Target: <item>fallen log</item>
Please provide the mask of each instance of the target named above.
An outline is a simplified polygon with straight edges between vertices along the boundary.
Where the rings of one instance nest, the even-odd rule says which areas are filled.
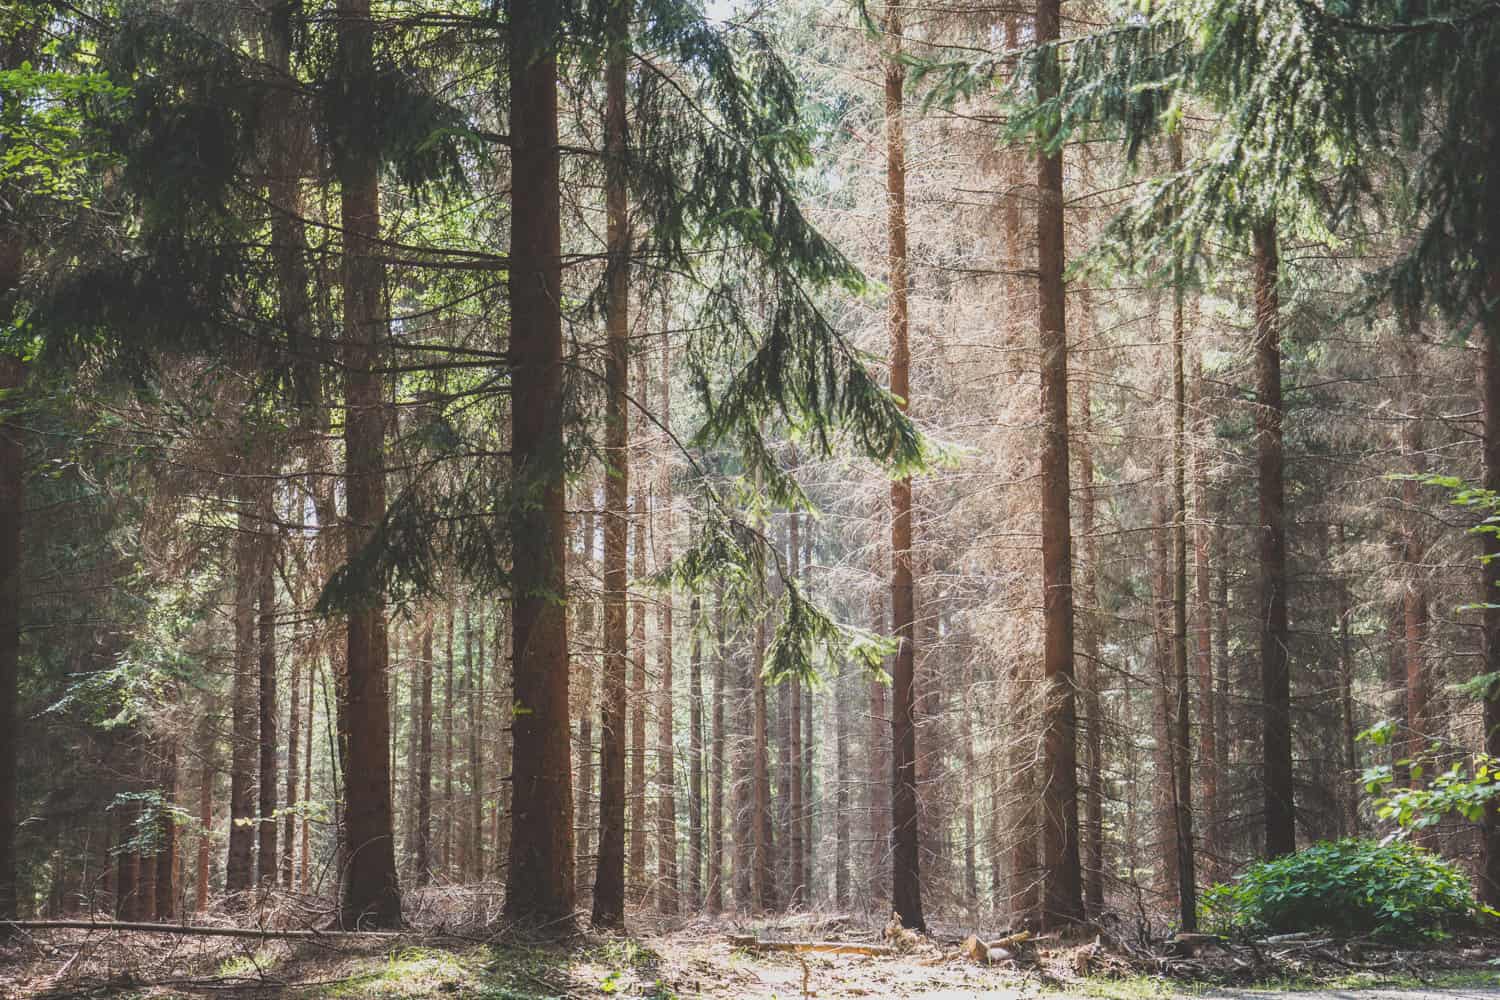
[[[728,941],[732,946],[754,951],[776,951],[797,953],[810,952],[858,955],[876,957],[894,955],[894,950],[890,946],[842,942],[808,941],[763,941],[749,935],[728,935]]]
[[[29,930],[76,929],[107,931],[266,939],[321,939],[331,937],[391,937],[401,935],[399,931],[291,930],[279,930],[255,927],[168,924],[119,921],[52,920],[3,921],[6,926]]]

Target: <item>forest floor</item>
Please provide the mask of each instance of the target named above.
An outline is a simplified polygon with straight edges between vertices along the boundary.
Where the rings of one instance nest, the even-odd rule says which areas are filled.
[[[536,946],[509,940],[427,932],[393,936],[286,940],[53,929],[19,934],[0,948],[0,997],[4,1000],[155,1000],[159,998],[455,1000],[541,1000],[545,998],[712,998],[718,1000],[877,998],[1020,1000],[1256,1000],[1271,991],[1290,1000],[1453,1000],[1500,995],[1500,941],[1469,940],[1421,950],[1304,948],[1292,941],[1250,969],[1241,961],[1152,957],[1140,945],[1104,950],[1095,938],[1035,941],[1017,950],[1017,960],[983,966],[964,956],[954,933],[917,941],[888,937],[870,921],[800,919],[775,923],[740,924],[700,921],[634,937],[587,936],[565,946]],[[894,953],[878,955],[766,952],[730,940],[731,935],[754,935],[758,941],[839,940],[893,948]]]

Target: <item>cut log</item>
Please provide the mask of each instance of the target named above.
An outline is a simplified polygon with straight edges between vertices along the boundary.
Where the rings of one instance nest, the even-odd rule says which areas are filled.
[[[402,933],[397,931],[349,931],[281,930],[253,927],[187,925],[140,922],[67,920],[21,920],[4,922],[6,926],[30,930],[77,929],[101,931],[275,939],[320,939],[332,937],[395,937]]]
[[[1209,947],[1222,946],[1223,942],[1219,936],[1205,933],[1187,932],[1179,932],[1167,943],[1170,954],[1180,957],[1189,958],[1197,955],[1204,949]]]
[[[890,946],[856,943],[815,941],[764,941],[748,935],[728,935],[728,941],[732,946],[753,951],[776,951],[797,953],[810,952],[859,955],[876,957],[893,955],[894,951]]]
[[[974,935],[970,935],[960,946],[961,952],[971,960],[983,964],[993,964],[1014,959],[1013,953],[1005,948],[998,942],[984,942]]]

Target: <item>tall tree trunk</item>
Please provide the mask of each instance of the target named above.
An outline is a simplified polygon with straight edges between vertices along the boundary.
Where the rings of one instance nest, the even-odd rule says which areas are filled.
[[[199,729],[201,767],[199,777],[199,832],[197,850],[195,912],[204,913],[208,906],[210,874],[210,856],[213,820],[213,786],[216,772],[215,763],[217,756],[216,726],[212,718],[217,705],[211,700],[205,707],[204,717]]]
[[[579,777],[575,806],[579,833],[577,874],[580,892],[591,889],[595,878],[594,864],[596,847],[593,842],[596,821],[593,813],[595,797],[595,757],[593,723],[597,671],[594,651],[602,645],[597,606],[591,595],[579,599],[579,621],[584,643],[589,651],[580,658],[580,680],[582,687],[578,724],[577,771]],[[584,566],[582,575],[585,580],[596,579],[594,551],[597,528],[595,510],[596,494],[591,484],[587,490],[582,521],[581,549]],[[499,778],[504,785],[504,768]]]
[[[1086,371],[1080,381],[1079,413],[1080,417],[1079,477],[1081,482],[1079,522],[1084,544],[1083,606],[1086,610],[1082,640],[1082,689],[1086,721],[1085,738],[1084,829],[1086,848],[1084,867],[1084,895],[1087,915],[1095,920],[1104,913],[1103,733],[1104,725],[1100,655],[1102,615],[1099,605],[1099,545],[1097,535],[1091,404],[1092,376]]]
[[[1356,739],[1358,729],[1353,691],[1354,661],[1350,629],[1353,612],[1348,576],[1341,575],[1338,582],[1339,604],[1338,612],[1340,709],[1342,732],[1345,816],[1344,835],[1357,837],[1361,835],[1360,804],[1360,770]],[[1346,547],[1346,526],[1341,521],[1337,527],[1340,551]]]
[[[1481,486],[1492,493],[1500,494],[1500,268],[1493,257],[1489,260],[1489,301],[1481,311],[1479,359],[1479,393],[1482,403],[1482,459]],[[1493,532],[1480,533],[1483,598],[1481,617],[1483,664],[1480,671],[1489,674],[1500,673],[1500,595],[1500,536]],[[1479,895],[1484,904],[1500,908],[1500,804],[1486,807],[1481,823],[1482,849]],[[1483,703],[1484,751],[1493,758],[1500,758],[1500,685],[1490,684]]]
[[[804,862],[803,867],[807,884],[805,900],[812,904],[811,886],[815,883],[814,846],[816,842],[815,817],[818,811],[813,807],[814,797],[815,746],[814,733],[814,689],[808,688],[803,691],[802,703],[804,734],[802,742],[803,760],[801,768],[804,785],[802,795],[804,828],[803,833]],[[804,517],[802,575],[804,589],[810,591],[813,585],[811,568],[813,563],[814,541],[814,525],[810,517]]]
[[[1175,728],[1173,735],[1175,822],[1178,881],[1179,919],[1183,931],[1197,931],[1197,915],[1192,818],[1190,696],[1188,661],[1187,457],[1187,389],[1185,364],[1186,340],[1182,267],[1174,265],[1173,310],[1173,390],[1174,412],[1173,445],[1173,663],[1176,701]],[[1173,138],[1173,164],[1181,165],[1180,137]]]
[[[299,642],[289,646],[291,653],[291,668],[289,688],[289,716],[287,728],[287,775],[285,787],[286,811],[284,821],[281,863],[281,881],[288,891],[295,889],[294,872],[294,854],[299,785],[299,761],[301,718],[301,668],[305,650]],[[303,607],[301,577],[299,576],[295,606],[298,611]]]
[[[429,611],[424,619],[421,633],[420,670],[419,746],[416,796],[417,800],[415,838],[415,881],[418,888],[427,886],[431,882],[432,862],[431,798],[433,737],[432,719],[434,632],[433,614]]]
[[[1402,512],[1400,516],[1401,558],[1404,572],[1403,609],[1406,704],[1406,736],[1403,756],[1416,762],[1425,752],[1434,731],[1429,713],[1430,697],[1426,648],[1429,624],[1428,586],[1423,565],[1426,553],[1421,524],[1420,484],[1409,478],[1401,484]],[[1403,462],[1409,475],[1421,475],[1427,471],[1421,410],[1423,404],[1418,347],[1421,337],[1420,322],[1414,309],[1404,309],[1402,339],[1399,350],[1402,362],[1406,416],[1400,431]],[[1429,827],[1416,831],[1416,841],[1429,849],[1436,848],[1436,831]],[[1426,785],[1419,772],[1407,771],[1411,787],[1417,789]]]
[[[159,847],[156,863],[154,911],[156,920],[170,921],[176,917],[178,890],[176,877],[178,850],[176,822],[173,812],[177,804],[178,778],[178,759],[176,737],[168,735],[163,742],[161,769],[161,793],[165,808],[159,813],[157,834]]]
[[[658,863],[657,908],[661,914],[675,914],[678,910],[678,875],[673,714],[673,595],[669,584],[660,596],[658,614],[660,689],[657,713],[657,859]],[[660,422],[666,445],[659,463],[656,501],[662,512],[660,529],[663,545],[657,561],[658,567],[670,566],[673,559],[672,533],[674,529],[669,454],[671,439],[671,386],[670,323],[664,312],[663,325]]]
[[[756,772],[753,717],[754,709],[755,665],[750,654],[742,647],[737,649],[733,660],[735,685],[732,713],[733,731],[727,736],[733,755],[730,813],[734,820],[732,869],[734,881],[733,890],[736,911],[741,916],[751,915],[756,909],[753,872],[757,857],[755,847],[759,825],[756,811]]]
[[[379,160],[375,150],[344,148],[337,157],[344,236],[343,297],[344,318],[346,490],[349,558],[370,544],[385,513],[383,378],[377,369],[388,322],[383,302],[385,275],[380,253]],[[344,775],[346,867],[341,884],[340,922],[347,927],[395,927],[401,923],[401,903],[396,871],[389,758],[390,718],[387,679],[388,646],[382,595],[372,594],[348,613],[343,714],[347,720],[347,766]],[[368,0],[338,0],[338,59],[348,110],[358,122],[373,116],[377,72],[373,54],[374,25]]]
[[[777,899],[774,820],[772,809],[770,781],[768,708],[764,669],[768,643],[766,618],[763,614],[756,622],[754,645],[750,669],[753,705],[752,762],[753,789],[752,840],[752,896],[755,913],[774,912],[778,907]]]
[[[303,801],[310,803],[312,798],[312,750],[314,741],[315,693],[319,661],[316,653],[309,661],[306,710],[307,724],[304,746],[303,789]],[[301,881],[300,888],[303,893],[309,892],[312,886],[311,857],[311,825],[309,812],[304,810],[301,819]]]
[[[724,790],[726,759],[725,700],[728,668],[727,625],[722,585],[715,597],[715,646],[711,732],[708,829],[709,853],[707,879],[707,910],[713,916],[723,911],[724,873]]]
[[[1218,881],[1223,852],[1220,840],[1222,833],[1220,752],[1213,664],[1213,600],[1210,568],[1211,506],[1206,468],[1208,445],[1204,439],[1210,430],[1204,425],[1204,382],[1201,356],[1195,360],[1195,403],[1199,413],[1199,439],[1193,448],[1195,524],[1194,529],[1194,566],[1196,661],[1199,695],[1198,709],[1199,755],[1203,778],[1200,800],[1205,810],[1204,846],[1210,868],[1209,881]]]
[[[627,706],[628,635],[627,631],[629,452],[629,270],[630,236],[625,171],[626,139],[626,59],[627,4],[619,1],[610,10],[610,45],[606,63],[606,190],[608,266],[606,312],[606,403],[603,550],[603,646],[604,664],[601,695],[600,824],[592,919],[595,927],[617,927],[623,924],[625,895],[625,729]]]
[[[1067,388],[1068,358],[1065,310],[1062,154],[1058,152],[1038,155],[1038,306],[1043,434],[1041,463],[1043,584],[1044,588],[1042,858],[1044,873],[1043,928],[1048,928],[1083,920],[1079,842],[1076,762],[1076,722],[1073,637],[1074,623],[1070,519]],[[1040,45],[1060,38],[1060,0],[1039,0],[1034,35]],[[1058,71],[1055,61],[1048,63],[1040,78],[1039,98],[1047,99],[1058,91]]]
[[[253,858],[255,842],[254,820],[256,797],[255,771],[257,758],[256,719],[257,694],[256,603],[261,543],[254,522],[255,496],[244,479],[240,480],[234,551],[235,559],[234,602],[234,672],[232,682],[231,781],[227,860],[225,871],[225,892],[237,906],[244,902],[234,897],[250,888],[254,875]]]
[[[1160,484],[1152,501],[1152,598],[1153,664],[1150,687],[1153,706],[1152,773],[1151,797],[1157,835],[1156,847],[1162,860],[1155,889],[1162,896],[1174,898],[1178,895],[1177,819],[1175,803],[1173,664],[1172,583],[1172,540],[1169,530],[1169,498],[1162,458],[1158,456],[1152,477]]]
[[[482,741],[483,711],[483,698],[480,688],[483,682],[483,614],[481,609],[479,626],[476,631],[472,619],[472,606],[465,606],[465,662],[468,726],[468,762],[469,786],[466,849],[467,866],[466,881],[477,882],[484,878],[483,851],[483,817],[484,771],[480,748]]]
[[[442,866],[445,877],[452,878],[456,874],[455,857],[456,840],[455,836],[454,745],[455,653],[454,648],[455,610],[451,602],[448,607],[446,638],[444,691],[444,770],[442,832]]]
[[[1262,762],[1264,790],[1265,853],[1268,858],[1289,854],[1295,850],[1290,699],[1290,669],[1286,558],[1286,520],[1283,459],[1283,410],[1280,367],[1277,229],[1273,221],[1258,225],[1252,234],[1255,318],[1257,466],[1259,516],[1260,601],[1262,705]]]
[[[925,930],[920,891],[915,708],[915,616],[912,559],[912,491],[910,477],[891,483],[891,626],[898,644],[892,674],[892,905],[904,927]],[[885,29],[889,50],[884,69],[884,113],[887,145],[886,182],[889,285],[890,389],[904,412],[910,407],[907,289],[906,175],[903,112],[905,69],[901,60],[902,26],[897,7],[887,6]]]
[[[4,415],[25,381],[22,360],[10,354],[0,353],[0,414],[0,921],[18,917],[19,892],[15,838],[18,825],[18,780],[17,757],[20,744],[19,683],[20,610],[22,587],[22,520],[24,509],[24,452],[19,425]],[[20,261],[19,246],[8,246],[7,234],[0,232],[0,311],[4,309],[17,280]],[[0,938],[9,932],[0,930]]]
[[[789,877],[786,902],[789,908],[799,907],[807,903],[804,846],[806,804],[803,800],[802,757],[802,691],[800,678],[794,676],[785,684],[788,691],[788,714],[786,719],[788,767],[788,809],[790,832],[787,854]],[[788,551],[791,576],[794,582],[798,581],[801,543],[799,514],[795,511],[788,511]]]
[[[704,796],[702,656],[701,623],[701,600],[695,593],[690,600],[690,659],[689,696],[690,700],[689,843],[689,907],[692,912],[699,912],[703,906],[704,831],[703,826]]]
[[[569,668],[566,610],[566,536],[563,457],[563,366],[557,68],[555,52],[561,12],[537,0],[513,0],[511,6],[512,256],[526,265],[510,270],[511,326],[510,354],[514,367],[512,452],[513,478],[540,501],[514,507],[510,526],[513,549],[512,680],[514,690],[512,820],[506,911],[508,918],[546,921],[551,931],[571,929],[576,890],[569,714]]]
[[[848,701],[852,685],[846,674],[844,663],[840,663],[834,683],[835,737],[835,866],[834,874],[835,906],[842,912],[848,907],[850,900],[850,871],[852,843],[850,781],[850,725]]]
[[[278,748],[275,574],[278,539],[274,526],[274,509],[271,490],[267,490],[261,506],[263,520],[258,588],[259,620],[259,768],[257,880],[263,886],[275,886],[279,859],[277,847],[277,758]]]
[[[638,899],[644,899],[649,892],[648,876],[646,870],[646,724],[647,677],[646,656],[646,615],[644,598],[638,593],[632,597],[632,674],[630,692],[631,709],[629,871],[632,893]],[[644,579],[647,573],[646,548],[646,522],[649,515],[643,490],[638,484],[634,496],[633,567],[635,579]],[[638,369],[638,384],[645,387],[644,368]]]
[[[879,677],[869,680],[869,792],[869,825],[870,863],[867,887],[868,898],[878,914],[885,908],[884,887],[890,884],[891,784],[892,765],[889,747],[891,729],[886,702],[887,680]],[[871,631],[878,635],[886,634],[886,618],[881,595],[877,592],[870,597]]]

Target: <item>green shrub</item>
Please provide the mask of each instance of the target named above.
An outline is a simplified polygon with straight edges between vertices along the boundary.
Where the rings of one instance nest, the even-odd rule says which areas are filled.
[[[1255,864],[1232,882],[1211,887],[1203,898],[1209,924],[1224,932],[1283,933],[1323,930],[1339,934],[1373,934],[1386,937],[1440,937],[1453,928],[1472,924],[1481,912],[1466,876],[1456,867],[1428,851],[1408,843],[1349,839],[1320,843],[1294,854]]]

